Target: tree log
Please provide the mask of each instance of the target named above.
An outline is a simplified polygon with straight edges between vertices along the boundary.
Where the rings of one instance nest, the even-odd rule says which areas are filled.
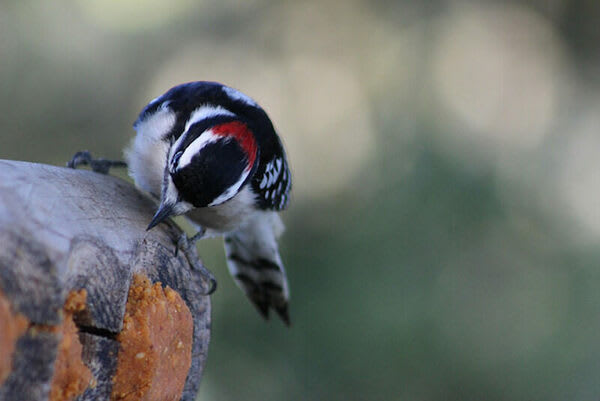
[[[150,198],[119,178],[92,172],[23,162],[0,160],[0,400],[192,400],[196,397],[207,352],[210,333],[210,300],[205,294],[210,284],[191,266],[183,252],[174,253],[182,231],[170,220],[150,231],[145,230],[157,206]]]

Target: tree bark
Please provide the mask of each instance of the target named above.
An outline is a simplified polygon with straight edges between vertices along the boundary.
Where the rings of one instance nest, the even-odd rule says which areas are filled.
[[[204,294],[210,284],[191,266],[182,251],[175,255],[176,243],[182,232],[171,220],[150,231],[145,230],[157,206],[151,199],[121,179],[92,172],[23,162],[0,160],[0,400],[149,400],[153,399],[192,400],[196,397],[207,352],[210,333],[210,300]]]

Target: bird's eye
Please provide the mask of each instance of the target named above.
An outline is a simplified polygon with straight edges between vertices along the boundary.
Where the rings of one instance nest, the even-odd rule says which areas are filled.
[[[170,169],[169,167],[170,172],[175,172],[175,171],[177,168],[179,163],[179,159],[180,159],[183,153],[183,151],[178,151],[172,158],[170,165]]]

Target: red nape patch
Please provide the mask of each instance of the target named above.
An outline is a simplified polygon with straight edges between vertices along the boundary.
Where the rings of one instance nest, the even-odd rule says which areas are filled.
[[[232,122],[226,123],[214,126],[212,129],[213,134],[225,137],[230,136],[234,137],[248,156],[249,169],[252,168],[256,158],[257,148],[253,133],[250,130],[246,124],[238,121],[234,121]]]

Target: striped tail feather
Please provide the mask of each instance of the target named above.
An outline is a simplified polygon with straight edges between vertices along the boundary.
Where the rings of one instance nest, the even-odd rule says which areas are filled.
[[[236,283],[241,288],[264,318],[268,319],[272,307],[287,326],[291,325],[288,310],[289,292],[286,274],[278,250],[277,238],[284,228],[276,212],[261,212],[268,214],[267,218],[263,216],[253,219],[236,231],[226,234],[224,242],[228,268]]]

